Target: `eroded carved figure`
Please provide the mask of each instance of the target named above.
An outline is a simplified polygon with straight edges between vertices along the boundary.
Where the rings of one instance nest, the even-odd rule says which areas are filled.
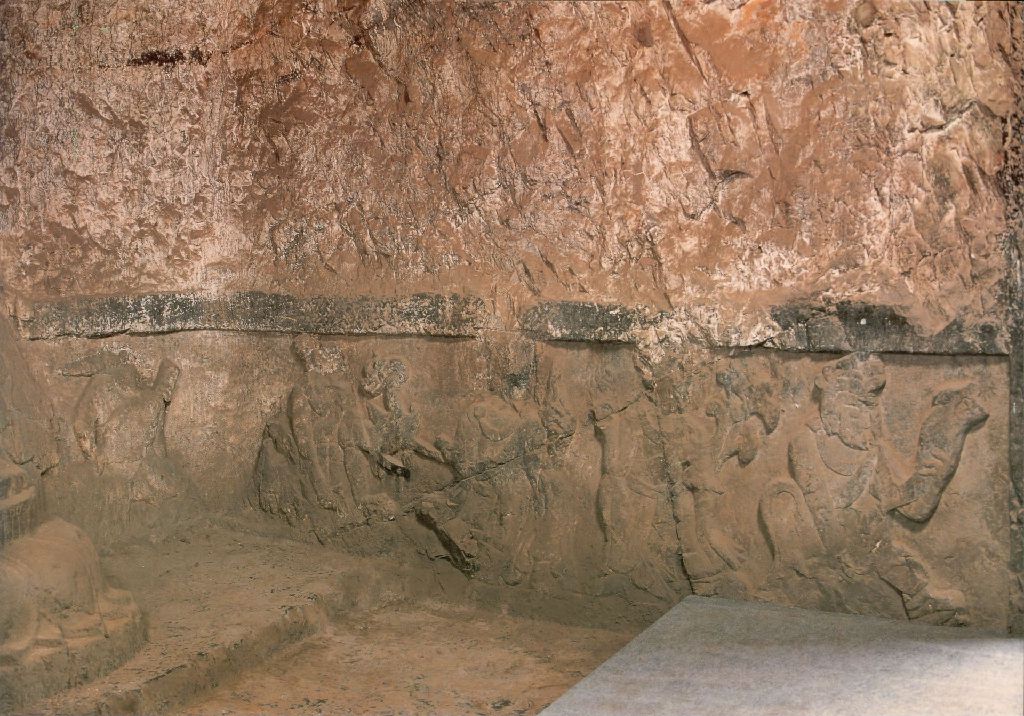
[[[778,427],[781,414],[778,365],[768,358],[755,357],[735,360],[733,364],[715,374],[713,386],[699,399],[680,402],[672,397],[663,401],[662,427],[668,458],[673,509],[684,568],[694,592],[741,598],[751,591],[751,579],[740,568],[746,556],[743,548],[715,518],[727,499],[726,473],[734,457],[733,469],[741,475],[759,454],[766,440]],[[670,374],[667,379],[670,386],[680,378]]]
[[[597,370],[594,377],[589,416],[601,451],[600,478],[596,495],[597,518],[604,540],[604,583],[601,591],[622,590],[621,580],[627,580],[631,586],[664,601],[672,601],[679,591],[681,573],[677,551],[666,549],[674,543],[675,521],[670,510],[671,477],[666,468],[662,430],[657,409],[640,381],[624,382],[616,373]]]
[[[358,386],[348,376],[348,360],[340,350],[327,348],[315,337],[302,335],[292,345],[304,373],[290,392],[282,410],[267,423],[257,464],[256,479],[259,506],[268,513],[281,514],[294,526],[306,522],[320,541],[332,538],[340,530],[378,518],[393,518],[400,510],[398,503],[410,474],[406,457],[413,444],[417,421],[415,413],[402,402],[400,389],[408,377],[404,363],[396,359],[374,359],[365,368]]]
[[[770,483],[759,508],[774,557],[769,583],[796,600],[807,593],[808,579],[816,585],[826,606],[878,606],[886,603],[886,591],[897,590],[907,617],[937,623],[965,623],[971,619],[962,593],[932,576],[924,559],[910,546],[908,521],[923,522],[933,515],[947,486],[955,475],[967,436],[989,417],[974,397],[977,388],[971,384],[939,390],[921,424],[915,461],[908,465],[887,438],[880,410],[880,397],[886,384],[885,367],[876,356],[852,354],[825,368],[815,383],[817,401],[804,425],[790,441],[788,453],[789,472]]]
[[[101,475],[126,488],[131,501],[152,503],[162,497],[178,495],[182,488],[167,452],[164,427],[167,410],[176,388],[181,369],[169,359],[160,360],[153,382],[146,381],[132,362],[127,351],[104,351],[67,364],[62,370],[63,375],[85,377],[89,379],[74,409],[72,427],[78,445],[86,459],[93,464]]]
[[[453,437],[437,437],[435,446],[454,474],[454,484],[424,498],[416,508],[419,519],[436,533],[452,561],[460,570],[511,585],[520,584],[533,573],[536,560],[535,545],[549,512],[549,473],[560,443],[575,430],[575,425],[548,389],[546,400],[537,396],[535,353],[532,342],[520,340],[490,344],[488,357],[489,395],[471,404],[458,421]]]
[[[130,593],[105,585],[93,544],[81,530],[59,519],[51,519],[37,525],[0,548],[0,708],[13,706],[94,677],[117,665],[138,648],[144,637],[141,615]],[[21,505],[38,500],[34,487],[26,486],[0,502],[0,518],[6,522],[12,501]],[[3,466],[5,474],[11,472],[9,461]]]

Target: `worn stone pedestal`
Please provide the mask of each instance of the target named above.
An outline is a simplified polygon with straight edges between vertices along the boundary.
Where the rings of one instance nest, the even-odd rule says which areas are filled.
[[[928,626],[853,615],[828,613],[712,598],[688,597],[543,712],[544,716],[598,716],[628,714],[706,716],[755,714],[818,715],[860,714],[912,716],[981,715],[1019,716],[1024,710],[1024,641],[974,629]]]

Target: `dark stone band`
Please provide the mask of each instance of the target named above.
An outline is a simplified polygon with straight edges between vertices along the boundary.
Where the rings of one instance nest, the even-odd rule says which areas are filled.
[[[197,330],[334,334],[427,335],[471,338],[488,326],[491,319],[481,299],[457,295],[419,294],[397,298],[354,298],[324,297],[302,298],[287,295],[256,292],[240,292],[223,296],[205,296],[193,293],[160,293],[132,296],[80,298],[34,304],[30,318],[20,321],[23,334],[30,339],[65,337],[95,338],[120,334],[155,334]]]
[[[777,306],[772,309],[772,317],[783,331],[765,345],[793,351],[839,353],[855,351],[898,353],[956,355],[1009,355],[1009,335],[1005,326],[986,323],[967,328],[958,318],[935,335],[921,336],[893,307],[851,302],[841,302],[829,307],[802,305]]]
[[[34,304],[29,317],[20,320],[22,333],[31,340],[64,337],[94,338],[122,334],[155,334],[195,330],[302,333],[326,335],[415,335],[445,337],[474,337],[499,328],[500,322],[480,297],[423,293],[394,298],[299,297],[261,292],[242,292],[220,296],[206,296],[195,293],[157,293],[133,296],[75,298]],[[967,327],[957,319],[936,335],[923,336],[890,307],[848,302],[828,306],[797,304],[774,307],[771,315],[781,330],[759,346],[796,352],[837,353],[856,351],[950,355],[1009,355],[1007,328],[989,323]],[[659,325],[669,314],[642,307],[569,301],[538,302],[519,317],[518,329],[536,340],[636,344],[643,329]],[[751,347],[746,344],[722,342],[713,348]]]

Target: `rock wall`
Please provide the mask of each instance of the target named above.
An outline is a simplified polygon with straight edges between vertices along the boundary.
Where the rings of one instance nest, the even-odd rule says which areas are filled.
[[[1004,321],[997,288],[1004,275],[1004,200],[996,180],[1021,74],[1011,58],[1021,19],[1014,3],[732,2],[547,3],[266,1],[132,3],[123,0],[31,2],[5,2],[1,51],[7,62],[0,183],[0,245],[4,283],[29,297],[177,290],[253,289],[298,294],[473,293],[507,316],[536,297],[644,304],[693,316],[689,330],[723,323],[753,341],[772,325],[769,307],[796,298],[863,301],[890,306],[925,333],[934,333],[955,319]]]
[[[536,340],[520,333],[492,332],[480,338],[259,336],[205,333],[87,340],[67,339],[29,343],[55,397],[67,448],[66,481],[52,487],[75,517],[109,542],[152,529],[151,517],[190,512],[184,496],[243,515],[252,530],[276,523],[286,535],[370,554],[397,550],[444,563],[481,585],[562,599],[585,596],[656,614],[687,593],[753,598],[820,608],[1004,628],[1013,620],[1012,596],[1007,360],[997,356],[796,353],[773,350],[709,351],[693,347],[652,359],[630,344]],[[174,390],[160,392],[161,375],[171,363],[182,366]],[[245,357],[225,363],[216,356],[236,352]]]
[[[1004,627],[1024,615],[1020,513],[1024,473],[1014,436],[1021,430],[1019,296],[1005,290],[1019,244],[1019,127],[1024,19],[1015,3],[727,2],[546,3],[418,2],[21,2],[0,7],[0,51],[9,69],[0,82],[0,278],[30,361],[55,403],[62,468],[44,477],[53,507],[108,545],[212,509],[257,528],[369,552],[411,549],[482,585],[559,597],[611,598],[654,614],[689,591],[934,621]]]

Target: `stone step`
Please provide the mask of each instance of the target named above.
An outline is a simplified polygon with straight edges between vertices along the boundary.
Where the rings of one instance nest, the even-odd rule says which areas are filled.
[[[34,704],[20,714],[74,716],[90,714],[157,714],[177,711],[195,699],[235,679],[288,646],[320,632],[330,620],[347,613],[370,610],[432,592],[433,574],[382,559],[361,558],[298,543],[212,529],[187,541],[172,540],[158,545],[136,545],[104,560],[104,569],[117,584],[132,589],[148,621],[148,640],[132,658],[107,675]]]

